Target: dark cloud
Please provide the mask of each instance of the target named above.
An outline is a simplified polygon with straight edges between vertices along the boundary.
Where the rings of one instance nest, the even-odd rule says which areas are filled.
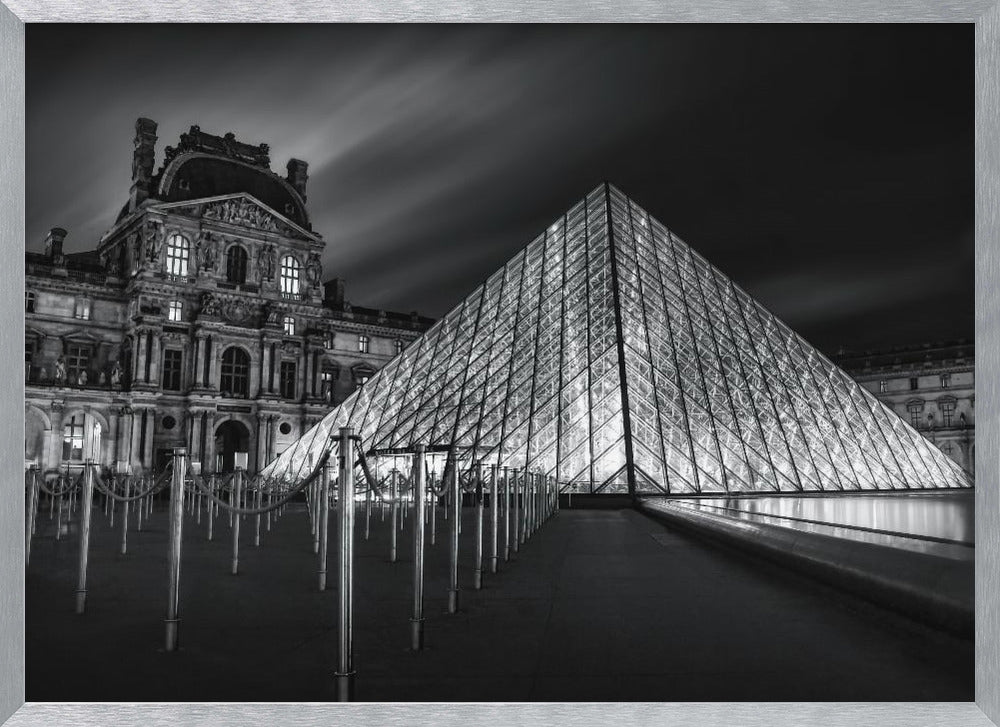
[[[810,339],[825,348],[877,346],[972,335],[973,83],[972,26],[133,26],[34,26],[28,26],[28,248],[38,249],[49,226],[65,226],[70,251],[93,247],[128,195],[133,120],[142,114],[159,121],[160,152],[191,125],[270,146],[276,170],[292,155],[310,162],[309,203],[315,229],[329,242],[324,262],[328,275],[346,278],[353,302],[440,315],[598,182],[608,178]]]

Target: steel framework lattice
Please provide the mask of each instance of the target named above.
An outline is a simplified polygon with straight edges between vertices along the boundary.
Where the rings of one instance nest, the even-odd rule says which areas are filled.
[[[688,494],[696,493],[838,491],[971,487],[971,477],[905,422],[616,188],[604,183],[566,213],[266,468],[265,475],[290,479],[304,476],[341,426],[352,426],[368,450],[409,448],[416,444],[453,448],[471,461],[530,469],[556,477],[564,491]]]

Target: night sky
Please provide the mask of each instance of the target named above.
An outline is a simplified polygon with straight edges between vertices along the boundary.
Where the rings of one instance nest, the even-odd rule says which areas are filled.
[[[93,248],[128,197],[135,118],[144,115],[159,122],[157,158],[193,123],[218,136],[232,130],[242,142],[271,144],[272,168],[282,173],[290,156],[309,161],[308,205],[314,229],[326,239],[325,276],[346,278],[348,299],[358,305],[441,315],[603,179],[610,180],[812,342],[828,352],[967,337],[973,334],[974,109],[973,25],[786,26],[112,26],[27,25],[27,248],[40,251],[49,227],[66,227],[68,252]]]

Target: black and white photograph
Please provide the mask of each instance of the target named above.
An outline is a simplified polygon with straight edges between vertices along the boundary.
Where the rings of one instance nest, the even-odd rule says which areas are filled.
[[[677,25],[53,24],[25,28],[24,481],[24,515],[25,701],[40,702],[616,703],[620,702],[972,702],[975,698],[976,228],[974,24]]]

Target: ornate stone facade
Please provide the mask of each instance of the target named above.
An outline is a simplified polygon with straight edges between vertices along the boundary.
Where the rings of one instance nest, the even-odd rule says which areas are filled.
[[[191,128],[177,148],[168,148],[162,168],[153,174],[156,123],[141,118],[136,125],[132,188],[128,203],[93,252],[63,254],[64,229],[51,230],[43,253],[26,254],[25,458],[45,469],[75,465],[91,456],[103,464],[137,471],[161,468],[171,448],[185,445],[206,471],[226,470],[241,463],[253,472],[278,454],[433,322],[420,316],[359,308],[344,301],[342,281],[322,282],[323,238],[312,231],[305,207],[306,163],[292,159],[285,179],[270,171],[267,145],[253,146]]]
[[[970,341],[956,341],[859,353],[841,351],[832,359],[863,386],[915,427],[945,453],[969,472],[975,472],[975,401],[974,346]]]

